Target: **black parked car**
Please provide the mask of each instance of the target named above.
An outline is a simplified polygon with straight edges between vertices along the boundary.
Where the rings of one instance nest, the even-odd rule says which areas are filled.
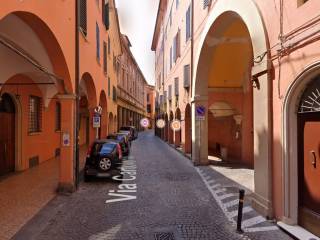
[[[107,139],[113,140],[119,143],[120,144],[123,155],[129,155],[130,149],[130,141],[128,140],[128,136],[125,134],[119,133],[115,133],[117,134],[111,134],[107,136]]]
[[[122,161],[122,153],[120,144],[114,141],[105,139],[103,140],[99,140],[95,141],[89,149],[86,160],[84,171],[84,175],[85,181],[89,181],[91,177],[111,177],[120,173],[117,169]]]
[[[125,132],[129,133],[129,137],[130,135],[129,139],[130,141],[134,140],[138,138],[138,132],[134,126],[122,126],[124,127],[120,127],[119,132]]]

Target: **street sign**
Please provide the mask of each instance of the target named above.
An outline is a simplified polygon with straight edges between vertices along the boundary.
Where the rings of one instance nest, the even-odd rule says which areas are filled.
[[[205,120],[206,108],[203,106],[197,106],[196,109],[196,113],[195,111],[196,115],[196,120],[203,121]]]
[[[140,125],[145,128],[148,128],[150,124],[150,122],[148,118],[144,118],[140,120]]]
[[[178,120],[174,120],[173,122],[172,120],[171,127],[173,131],[180,131],[181,127],[181,122]]]
[[[161,129],[165,127],[166,124],[164,120],[162,119],[158,119],[156,123],[156,126]]]
[[[70,146],[70,134],[68,133],[63,133],[62,139],[62,143],[64,147],[66,147]]]
[[[101,122],[101,117],[96,115],[94,116],[93,117],[93,128],[100,128]]]

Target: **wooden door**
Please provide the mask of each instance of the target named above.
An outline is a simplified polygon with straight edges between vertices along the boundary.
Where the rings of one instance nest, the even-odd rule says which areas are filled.
[[[299,166],[299,224],[301,225],[316,235],[320,236],[320,169],[320,113],[309,113],[300,115],[299,120]]]
[[[0,104],[0,175],[6,174],[15,170],[15,117],[14,106],[10,96],[4,95]]]

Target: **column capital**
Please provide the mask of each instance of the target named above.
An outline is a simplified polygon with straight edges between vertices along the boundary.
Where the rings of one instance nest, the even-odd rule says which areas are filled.
[[[208,99],[208,96],[204,95],[199,96],[201,95],[195,95],[197,96],[193,96],[191,99],[191,103],[203,102],[208,101],[209,97]]]

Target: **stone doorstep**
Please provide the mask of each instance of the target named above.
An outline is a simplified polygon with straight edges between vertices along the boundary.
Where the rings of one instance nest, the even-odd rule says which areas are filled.
[[[305,229],[297,225],[290,225],[286,224],[283,222],[279,221],[278,223],[277,221],[277,225],[286,232],[288,233],[297,239],[302,240],[320,240],[320,238],[314,235]]]

